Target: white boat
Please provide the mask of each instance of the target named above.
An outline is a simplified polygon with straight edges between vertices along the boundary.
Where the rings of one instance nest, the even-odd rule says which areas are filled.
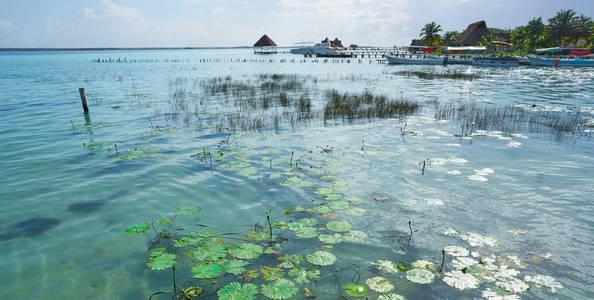
[[[436,56],[430,56],[413,58],[412,54],[407,57],[404,55],[401,57],[397,56],[385,55],[385,57],[389,64],[411,64],[434,65],[439,65],[444,64],[444,58]]]
[[[517,58],[510,56],[477,56],[472,58],[472,65],[477,66],[501,67],[514,67],[519,66],[519,61]]]
[[[559,67],[566,66],[577,67],[594,66],[594,60],[586,60],[578,58],[577,56],[572,59],[562,59],[544,58],[529,56],[525,57],[529,60],[532,66],[561,66]]]
[[[334,56],[341,55],[341,51],[346,50],[346,48],[338,47],[332,47],[329,40],[324,42],[317,43],[312,46],[307,46],[289,50],[293,54],[310,55]]]

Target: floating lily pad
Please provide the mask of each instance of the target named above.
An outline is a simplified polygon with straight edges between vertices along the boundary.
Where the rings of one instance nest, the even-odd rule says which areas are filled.
[[[365,232],[354,230],[352,230],[344,234],[343,235],[344,239],[351,242],[364,242],[368,237],[368,236]]]
[[[386,260],[379,260],[371,264],[375,265],[379,270],[380,270],[385,273],[394,274],[398,272],[397,265],[394,263],[390,261]]]
[[[491,247],[496,247],[501,245],[501,243],[495,239],[491,237],[487,237],[480,234],[471,232],[467,232],[459,236],[471,246],[474,247],[484,246],[485,245]]]
[[[179,214],[184,215],[192,215],[200,212],[201,210],[201,208],[196,206],[182,206],[177,209]]]
[[[253,230],[251,230],[246,233],[248,240],[259,241],[265,240],[268,239],[269,235],[269,233],[261,231],[262,232],[257,232]]]
[[[260,288],[261,292],[267,297],[273,299],[288,299],[296,295],[298,289],[293,282],[287,279],[280,279],[268,284],[262,284]]]
[[[542,287],[550,289],[551,292],[555,293],[558,289],[562,289],[563,285],[555,280],[555,278],[545,275],[536,275],[532,276],[527,274],[524,278],[525,281],[533,284],[538,287]]]
[[[349,215],[356,216],[362,216],[366,214],[366,210],[362,208],[356,207],[352,207],[345,209],[345,213]]]
[[[229,252],[231,255],[237,258],[244,259],[253,259],[258,257],[259,256],[263,253],[263,248],[262,246],[249,243],[243,243],[239,245],[238,245],[233,248],[230,249]]]
[[[160,225],[164,226],[171,225],[174,221],[171,219],[160,219],[156,222]]]
[[[344,221],[332,221],[327,224],[327,228],[330,230],[337,232],[346,232],[351,230],[352,229],[352,225],[348,222]]]
[[[150,224],[148,223],[144,223],[142,224],[136,225],[131,227],[124,230],[125,233],[140,233],[150,229]]]
[[[299,182],[299,186],[304,187],[312,186],[313,184],[312,182],[303,180],[304,181]]]
[[[308,269],[301,267],[303,268],[296,269],[298,268],[291,269],[288,273],[288,275],[294,279],[296,283],[305,283],[309,282],[313,280],[318,280],[320,276],[320,271],[317,269]]]
[[[211,244],[206,244],[191,251],[189,255],[196,259],[204,261],[216,261],[227,256],[228,251],[226,247],[222,244],[210,243]]]
[[[342,195],[338,194],[334,194],[334,193],[332,194],[328,194],[323,196],[323,198],[329,201],[334,201],[338,200],[342,198]]]
[[[329,213],[333,210],[327,206],[316,206],[314,209],[315,212],[317,213],[324,214]]]
[[[249,168],[245,168],[240,171],[239,172],[238,174],[242,176],[248,176],[255,175],[257,173],[257,169],[256,169],[252,167],[247,167]]]
[[[320,234],[319,233],[316,228],[312,227],[304,227],[297,229],[295,232],[297,237],[304,238],[313,238],[318,236]]]
[[[467,268],[474,265],[478,264],[478,261],[472,258],[468,257],[458,257],[452,261],[452,265],[454,268],[462,270],[462,269]]]
[[[334,202],[330,202],[328,206],[332,209],[341,210],[341,209],[345,209],[349,207],[349,203],[346,201],[332,201]]]
[[[260,272],[264,275],[263,278],[264,280],[271,281],[277,280],[283,277],[284,275],[284,271],[279,267],[272,267],[264,266],[260,268]]]
[[[344,239],[341,234],[337,233],[336,233],[332,235],[323,234],[319,235],[319,240],[324,243],[333,244],[342,242]]]
[[[315,190],[315,193],[321,195],[327,195],[333,193],[333,190],[329,188],[319,188]]]
[[[366,284],[370,287],[369,288],[373,290],[381,293],[385,293],[390,291],[394,289],[394,284],[393,286],[392,282],[385,278],[380,276],[376,276],[378,277],[373,277],[366,280]]]
[[[218,291],[217,295],[219,300],[251,300],[256,299],[256,295],[258,292],[258,287],[254,284],[250,283],[246,283],[242,284],[238,282],[233,282],[227,285],[226,285]]]
[[[286,179],[292,182],[300,182],[303,180],[299,177],[297,176],[293,176]]]
[[[475,289],[479,287],[479,280],[473,276],[469,274],[464,273],[458,270],[455,270],[450,272],[446,272],[442,280],[447,284],[453,287],[461,290],[470,289]]]
[[[387,294],[383,294],[381,295],[376,299],[381,300],[405,300],[407,299],[403,296],[395,293],[389,293]]]
[[[432,262],[425,260],[417,260],[412,263],[411,264],[412,268],[417,269],[435,269],[436,267]]]
[[[306,257],[309,262],[315,265],[324,266],[326,266],[334,264],[336,260],[336,256],[333,254],[329,252],[325,251],[317,251],[315,252],[307,255]]]
[[[179,257],[175,254],[163,253],[160,255],[152,255],[147,264],[148,268],[149,267],[153,270],[163,270],[168,269],[172,267],[177,263],[177,258]]]
[[[496,282],[496,286],[505,290],[513,294],[522,293],[528,290],[530,287],[528,284],[518,278],[510,277]]]
[[[199,264],[192,268],[192,276],[199,279],[214,278],[218,276],[218,275],[222,273],[222,266],[218,264]]]
[[[420,284],[428,284],[433,282],[435,278],[435,275],[430,271],[426,269],[413,269],[406,272],[406,277],[409,281]]]
[[[346,293],[351,296],[358,297],[362,297],[367,295],[368,293],[368,289],[366,286],[359,284],[355,283],[345,284],[344,289],[345,293]]]
[[[470,254],[468,250],[465,248],[458,246],[446,246],[444,249],[445,252],[450,255],[460,257],[467,256]]]
[[[316,219],[312,218],[304,218],[300,220],[299,223],[303,224],[305,226],[314,226],[318,224],[318,221]]]
[[[357,197],[349,196],[350,197],[346,197],[344,200],[356,205],[361,204],[363,202],[362,199],[361,199]]]
[[[228,273],[236,275],[240,275],[246,271],[247,270],[243,267],[249,263],[247,261],[239,260],[227,260],[229,261],[225,261],[222,265],[225,272]]]
[[[397,267],[399,270],[404,271],[410,270],[412,267],[410,263],[402,261],[400,261],[399,263],[398,261]]]
[[[284,255],[284,256],[277,258],[283,262],[284,263],[279,264],[279,267],[286,268],[293,268],[297,266],[303,262],[303,257],[300,255]]]

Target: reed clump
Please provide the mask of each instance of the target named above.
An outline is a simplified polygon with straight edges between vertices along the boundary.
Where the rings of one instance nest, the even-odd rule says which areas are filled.
[[[447,79],[468,80],[472,80],[480,78],[480,74],[466,73],[457,71],[443,72],[436,72],[414,71],[398,71],[391,74],[402,76],[413,77],[413,76],[418,78],[431,80],[436,79]]]
[[[328,90],[325,94],[326,103],[324,107],[324,122],[331,120],[341,120],[344,122],[352,122],[365,119],[368,120],[379,118],[386,118],[399,117],[415,113],[420,109],[421,105],[414,101],[401,99],[399,100],[391,99],[384,95],[376,95],[368,91],[358,94],[341,93],[335,90]]]

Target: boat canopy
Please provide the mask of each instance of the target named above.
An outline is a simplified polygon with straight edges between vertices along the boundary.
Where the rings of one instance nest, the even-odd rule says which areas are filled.
[[[450,47],[446,47],[446,51],[483,51],[487,50],[487,48],[483,46],[448,46]]]
[[[562,51],[562,49],[558,47],[554,47],[552,48],[546,48],[536,49],[534,50],[538,53],[557,53]]]

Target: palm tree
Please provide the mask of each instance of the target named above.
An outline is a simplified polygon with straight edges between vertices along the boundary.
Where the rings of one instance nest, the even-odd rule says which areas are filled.
[[[576,17],[575,22],[575,37],[576,41],[580,39],[581,38],[585,38],[585,39],[591,36],[594,32],[594,23],[591,18],[587,17],[583,15],[578,16],[580,17]]]
[[[434,22],[428,23],[423,27],[423,28],[420,35],[422,37],[421,39],[424,44],[425,45],[429,45],[434,46],[440,43],[441,41],[441,35],[437,32],[441,32],[442,30],[440,25],[433,21]]]
[[[494,49],[495,47],[494,43],[493,42],[497,40],[497,36],[494,36],[496,35],[489,33],[491,34],[484,35],[478,43],[477,41],[477,45],[486,47],[488,49]]]
[[[562,10],[558,12],[554,17],[548,20],[549,24],[549,29],[551,34],[556,41],[560,44],[562,40],[567,37],[571,37],[575,35],[576,29],[576,12],[570,9],[568,10]]]
[[[544,23],[542,22],[542,18],[540,17],[536,18],[533,18],[531,21],[530,20],[526,26],[526,29],[531,33],[535,35],[539,35],[544,31],[545,27]]]
[[[459,32],[455,31],[447,31],[443,36],[443,44],[447,46],[448,45],[452,43],[460,34]]]

